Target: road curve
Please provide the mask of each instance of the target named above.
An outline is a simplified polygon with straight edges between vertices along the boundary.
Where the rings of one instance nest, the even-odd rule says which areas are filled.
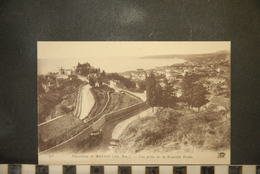
[[[139,109],[138,109],[131,112],[124,117],[116,120],[108,121],[106,123],[103,128],[102,133],[103,131],[102,139],[99,145],[96,146],[95,151],[104,152],[108,151],[110,147],[110,143],[113,138],[113,136],[112,138],[114,128],[120,123],[130,118],[137,116],[139,116],[140,113],[143,113],[143,111],[146,111],[148,107],[144,107]]]
[[[114,128],[112,132],[112,139],[117,140],[122,133],[128,126],[129,125],[134,121],[140,118],[146,117],[152,115],[152,110],[153,109],[149,108],[145,110],[127,119],[123,121],[118,123]]]
[[[83,86],[81,92],[81,94],[80,94],[82,98],[81,99],[79,105],[82,105],[78,108],[80,108],[80,111],[78,117],[81,119],[83,119],[87,117],[95,103],[95,100],[93,95],[90,89],[91,89],[90,85],[86,84],[88,85]]]

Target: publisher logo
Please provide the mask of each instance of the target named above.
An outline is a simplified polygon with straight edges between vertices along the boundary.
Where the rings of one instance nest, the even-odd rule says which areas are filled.
[[[226,154],[223,152],[219,152],[218,154],[218,158],[224,158]]]

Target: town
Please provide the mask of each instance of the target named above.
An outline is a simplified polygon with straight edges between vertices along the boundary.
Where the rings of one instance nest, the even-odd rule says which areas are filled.
[[[61,149],[60,145],[71,139],[75,139],[80,134],[87,131],[88,136],[80,140],[71,140],[74,144],[75,148],[69,149],[76,152],[89,151],[99,149],[112,149],[119,152],[125,152],[131,149],[136,152],[147,147],[153,147],[158,150],[158,145],[162,145],[166,147],[173,143],[170,149],[179,149],[181,144],[187,146],[191,145],[200,148],[213,149],[215,150],[228,148],[229,144],[230,98],[230,56],[229,52],[221,51],[220,52],[209,54],[183,56],[182,58],[187,61],[182,63],[158,67],[150,69],[140,69],[119,73],[108,73],[98,67],[94,67],[89,63],[79,63],[71,69],[60,68],[58,72],[51,72],[45,75],[38,75],[38,119],[40,151],[49,151],[49,149]],[[113,138],[113,129],[116,125],[138,114],[155,115],[160,119],[152,123],[149,122],[155,118],[150,117],[146,124],[151,124],[150,127],[157,127],[147,135],[147,128],[141,128],[142,119],[136,120],[129,124],[124,130],[120,130],[120,134]],[[203,138],[199,135],[193,136],[195,132],[201,131],[201,129],[206,130]],[[216,142],[212,140],[214,136],[218,136],[223,142]],[[125,140],[137,142],[134,148]],[[190,126],[192,121],[201,126],[197,127]],[[136,131],[141,132],[141,136],[133,135]],[[157,128],[163,123],[163,127]],[[132,136],[131,140],[128,139],[131,134]],[[178,125],[182,125],[181,129]],[[183,128],[187,128],[184,132]]]

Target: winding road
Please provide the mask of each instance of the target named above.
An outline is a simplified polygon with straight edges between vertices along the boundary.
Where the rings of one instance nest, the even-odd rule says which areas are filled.
[[[148,106],[147,106],[131,112],[130,112],[123,117],[119,119],[108,121],[106,123],[103,128],[103,133],[101,142],[97,147],[96,145],[95,151],[106,151],[111,150],[111,143],[113,143],[113,141],[117,141],[119,137],[125,128],[134,120],[144,116],[145,114],[146,116],[148,111],[149,112]],[[140,99],[144,102],[146,99],[146,94],[144,93],[136,93],[117,87],[115,84],[111,83],[110,83],[109,87],[113,88],[115,91],[119,92],[123,91],[127,93],[133,97],[136,97]]]
[[[94,147],[96,148],[91,149],[91,151],[96,152],[105,152],[111,150],[111,142],[114,140],[118,140],[116,139],[112,139],[114,138],[113,135],[114,134],[116,130],[114,132],[115,127],[119,124],[123,122],[128,119],[139,117],[141,115],[146,112],[149,107],[147,106],[136,110],[134,110],[123,116],[118,119],[114,119],[106,122],[102,129],[102,139],[101,139],[99,144]],[[87,147],[86,149],[82,149],[82,151],[89,151],[89,149]],[[121,132],[122,130],[127,127],[121,127],[124,128],[120,130]]]
[[[84,137],[90,136],[91,130],[94,131],[102,129],[102,135],[99,140],[100,143],[97,144],[95,148],[90,150],[99,151],[106,151],[110,149],[113,131],[117,124],[129,118],[137,115],[147,109],[148,107],[143,100],[139,97],[123,89],[117,88],[116,90],[119,92],[123,92],[129,96],[138,98],[140,102],[126,108],[123,108],[120,110],[105,114],[89,126],[89,122],[83,122],[87,124],[86,125],[83,130],[79,132],[70,134],[67,140],[52,147],[45,150],[46,153],[53,151],[59,151],[63,149],[71,149],[72,145],[76,149],[85,152],[89,151],[88,147],[84,147]],[[87,84],[88,85],[81,86],[79,90],[78,97],[76,104],[76,108],[74,112],[74,116],[84,121],[85,121],[92,109],[95,104],[95,99],[91,91],[91,87]],[[105,120],[105,124],[101,121]],[[58,121],[59,119],[55,120]]]
[[[152,110],[153,109],[149,108],[145,110],[127,119],[123,121],[118,123],[114,128],[112,132],[112,139],[115,140],[119,139],[120,136],[123,132],[128,126],[129,125],[134,121],[138,119],[146,117],[152,115]]]
[[[86,118],[90,112],[95,103],[95,100],[93,94],[92,94],[90,89],[91,89],[90,85],[86,85],[82,87],[81,93],[80,96],[81,94],[79,105],[78,107],[80,108],[79,114],[76,116],[81,120]]]

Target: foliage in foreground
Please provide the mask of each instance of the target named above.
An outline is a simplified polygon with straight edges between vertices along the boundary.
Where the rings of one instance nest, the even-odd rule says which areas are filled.
[[[230,113],[220,111],[207,110],[199,113],[191,111],[184,113],[174,110],[170,108],[158,108],[156,112],[153,115],[138,119],[131,123],[123,133],[120,138],[121,146],[125,148],[118,151],[123,150],[127,147],[129,151],[139,152],[143,150],[154,151],[164,151],[181,150],[184,148],[189,148],[190,151],[193,148],[204,150],[212,150],[217,151],[222,150],[226,150],[229,148],[230,136],[230,120],[225,116]]]

